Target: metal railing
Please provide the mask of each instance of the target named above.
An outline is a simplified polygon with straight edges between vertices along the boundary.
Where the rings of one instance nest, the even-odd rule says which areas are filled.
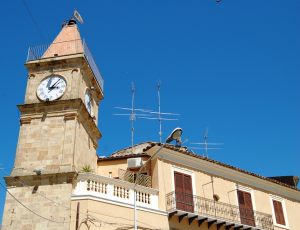
[[[152,177],[147,175],[141,174],[140,173],[137,177],[136,173],[132,172],[127,170],[119,169],[118,173],[119,179],[132,183],[135,183],[135,180],[137,185],[141,185],[147,187],[152,187],[151,178]]]
[[[198,196],[187,194],[171,192],[166,195],[166,208],[168,212],[171,212],[179,210],[194,213],[206,217],[215,218],[224,221],[226,221],[238,224],[243,224],[267,230],[274,230],[272,216],[264,213],[243,208],[233,205],[227,203],[219,202],[209,199]]]
[[[48,58],[65,56],[77,54],[84,54],[85,57],[93,73],[96,78],[98,83],[101,88],[102,92],[103,91],[104,83],[103,79],[99,70],[89,49],[85,41],[80,39],[76,39],[78,40],[73,40],[69,41],[53,43],[49,44],[36,46],[32,47],[29,47],[26,62],[45,59]]]

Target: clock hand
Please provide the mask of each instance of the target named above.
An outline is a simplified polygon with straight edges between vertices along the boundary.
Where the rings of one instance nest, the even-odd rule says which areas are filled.
[[[47,86],[48,90],[50,86],[52,81],[52,78],[51,77],[48,81]]]
[[[55,88],[55,84],[56,86],[61,79],[60,79],[58,80],[50,87],[51,89]]]

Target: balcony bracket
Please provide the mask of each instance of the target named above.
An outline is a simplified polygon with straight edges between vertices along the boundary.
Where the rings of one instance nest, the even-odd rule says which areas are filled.
[[[178,217],[179,224],[181,222],[184,217],[188,215],[188,213],[184,213],[186,214],[183,214],[179,216]]]
[[[209,220],[211,221],[207,221],[208,227],[209,230],[210,228],[213,224],[217,222],[217,220]]]
[[[175,211],[170,213],[169,213],[168,217],[169,221],[176,213],[177,215],[177,211]]]
[[[226,225],[225,228],[225,230],[229,230],[230,228],[234,227],[234,224],[229,224],[231,225]]]
[[[196,215],[188,218],[189,224],[190,225],[193,221],[195,219],[199,216]]]
[[[208,219],[206,218],[202,218],[204,219],[199,219],[198,222],[198,227],[199,227]]]
[[[242,229],[242,226],[238,226],[234,227],[234,230],[238,230]]]
[[[218,223],[217,226],[217,230],[219,230],[222,226],[226,224],[226,222],[220,222],[222,223]]]

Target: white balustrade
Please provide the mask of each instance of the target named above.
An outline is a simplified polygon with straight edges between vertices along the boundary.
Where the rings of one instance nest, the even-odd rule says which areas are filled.
[[[83,173],[78,175],[78,180],[77,184],[73,192],[73,197],[80,197],[93,196],[91,197],[107,200],[105,201],[117,202],[129,205],[133,205],[134,201],[134,187],[136,191],[136,197],[137,205],[141,207],[149,208],[154,209],[158,209],[158,190],[151,188],[139,185],[135,187],[133,183],[117,179],[111,178],[89,173]]]

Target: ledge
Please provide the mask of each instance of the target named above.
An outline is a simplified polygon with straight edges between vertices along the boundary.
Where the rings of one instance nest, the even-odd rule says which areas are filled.
[[[95,147],[97,148],[98,144],[98,139],[102,138],[102,135],[97,126],[94,120],[90,115],[85,106],[82,99],[68,99],[64,100],[60,100],[45,102],[26,104],[17,105],[21,114],[21,119],[20,117],[21,122],[25,120],[26,121],[31,121],[34,119],[45,119],[52,116],[60,116],[64,117],[64,120],[67,121],[77,119],[81,122],[86,129],[92,140]],[[24,122],[20,124],[31,124],[28,122]]]

